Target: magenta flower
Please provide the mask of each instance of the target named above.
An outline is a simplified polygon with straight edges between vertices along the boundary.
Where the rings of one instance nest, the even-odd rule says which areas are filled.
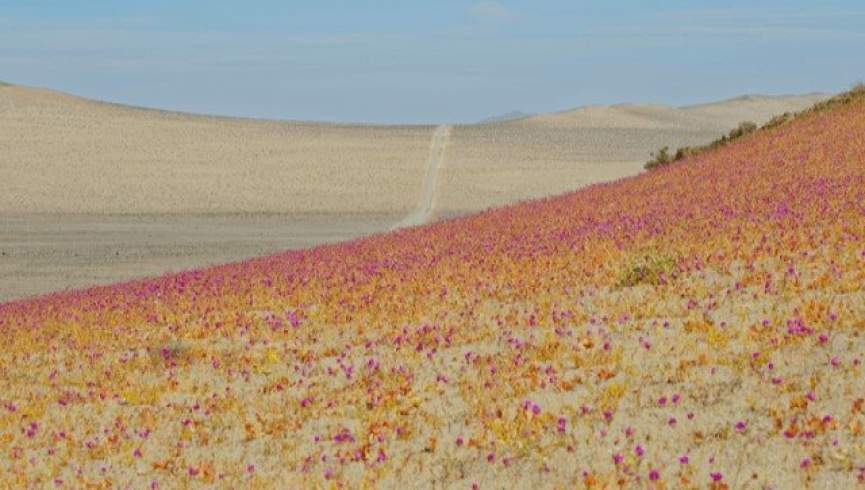
[[[624,458],[623,457],[620,453],[617,453],[612,456],[612,457],[614,464],[618,465],[622,462]]]
[[[678,461],[682,464],[688,464],[689,462],[689,456],[687,455],[681,455],[678,459]]]
[[[717,482],[723,479],[723,474],[720,472],[713,472],[709,474],[712,480],[712,481]]]
[[[660,474],[658,470],[656,469],[651,469],[649,473],[649,479],[652,481],[656,481],[660,479]]]

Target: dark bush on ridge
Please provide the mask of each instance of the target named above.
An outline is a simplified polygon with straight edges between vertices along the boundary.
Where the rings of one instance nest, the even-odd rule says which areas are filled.
[[[697,147],[683,147],[678,149],[672,157],[669,154],[669,147],[665,147],[658,151],[650,153],[652,158],[644,165],[645,169],[652,170],[703,152],[725,146],[732,141],[752,133],[779,127],[803,115],[821,112],[861,100],[865,100],[865,82],[861,82],[852,86],[850,90],[818,103],[810,108],[794,114],[789,112],[774,117],[762,126],[758,127],[754,122],[746,121],[741,123],[726,135],[706,145]]]

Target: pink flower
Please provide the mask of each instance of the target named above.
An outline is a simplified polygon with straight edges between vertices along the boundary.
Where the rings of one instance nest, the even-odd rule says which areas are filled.
[[[645,453],[645,451],[643,447],[641,445],[637,445],[635,448],[635,453],[638,457],[642,457]]]
[[[682,464],[688,464],[689,462],[689,456],[687,455],[681,455],[678,459],[678,461]]]
[[[712,481],[717,482],[723,479],[723,474],[720,472],[713,472],[709,474],[712,480]]]
[[[739,431],[743,431],[746,429],[747,425],[748,424],[744,421],[740,421],[736,423],[735,428]]]
[[[652,481],[656,481],[660,479],[660,474],[658,470],[656,469],[651,469],[649,473],[649,479]]]
[[[620,453],[617,453],[612,456],[612,457],[614,464],[618,465],[622,462],[624,458],[623,457]]]
[[[807,457],[803,459],[802,459],[800,463],[800,468],[806,468],[810,466],[812,461],[811,462],[811,458]]]

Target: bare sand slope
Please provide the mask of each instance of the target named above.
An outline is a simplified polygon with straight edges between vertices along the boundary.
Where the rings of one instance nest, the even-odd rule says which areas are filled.
[[[113,105],[43,90],[21,87],[0,87],[0,212],[35,213],[339,213],[409,213],[419,200],[433,126],[380,126],[321,124],[197,116]]]
[[[708,143],[746,119],[760,124],[780,113],[804,109],[827,97],[820,94],[801,96],[747,96],[709,104],[679,108],[651,105],[624,104],[609,106],[591,106],[563,112],[537,115],[528,118],[500,123],[455,126],[452,131],[447,155],[440,174],[436,200],[436,215],[451,216],[526,199],[553,195],[586,185],[610,180],[639,173],[651,150],[667,145],[675,147]]]

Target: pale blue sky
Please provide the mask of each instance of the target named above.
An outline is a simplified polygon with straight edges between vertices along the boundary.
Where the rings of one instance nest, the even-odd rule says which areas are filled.
[[[861,0],[809,1],[579,1],[575,0],[425,1],[208,1],[0,0],[0,80],[46,87],[119,102],[197,112],[274,118],[385,122],[466,122],[517,109],[530,112],[559,110],[586,104],[630,101],[687,104],[749,93],[792,93],[842,90],[865,77],[865,5]]]

